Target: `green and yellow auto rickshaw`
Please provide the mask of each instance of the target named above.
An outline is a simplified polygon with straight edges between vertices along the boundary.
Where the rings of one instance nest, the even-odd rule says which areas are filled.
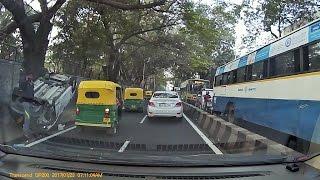
[[[83,81],[79,84],[78,91],[78,95],[76,105],[76,115],[75,124],[83,129],[83,128],[87,126],[96,127],[103,127],[107,128],[108,132],[115,134],[117,131],[119,123],[119,116],[121,115],[122,107],[122,91],[120,85],[110,81],[100,81],[92,80],[90,81]]]
[[[125,110],[130,111],[136,111],[143,112],[144,102],[143,89],[141,88],[126,88],[124,94],[124,106]]]
[[[149,100],[149,98],[150,100],[153,94],[153,92],[151,91],[145,91],[145,99]]]

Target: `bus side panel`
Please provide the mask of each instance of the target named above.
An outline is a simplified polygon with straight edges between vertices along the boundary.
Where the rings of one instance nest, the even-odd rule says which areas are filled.
[[[214,111],[222,113],[225,113],[225,109],[227,105],[227,103],[231,101],[233,102],[232,98],[233,100],[234,98],[229,97],[215,96],[213,99],[213,107]]]
[[[310,141],[314,132],[314,128],[318,119],[320,119],[319,115],[320,113],[320,101],[311,101],[289,100],[266,99],[252,98],[242,98],[220,97],[216,97],[216,101],[214,104],[215,111],[219,112],[224,113],[226,107],[229,102],[233,103],[235,110],[235,118],[240,119],[256,124],[273,129],[277,131],[299,137],[305,140]],[[319,143],[319,138],[314,138],[313,142],[320,144]],[[261,133],[267,133],[266,131]]]
[[[298,136],[305,138],[303,139],[307,139],[312,138],[311,142],[315,143],[320,144],[320,126],[317,126],[317,122],[320,123],[320,101],[305,101],[301,100],[299,104],[299,121]]]
[[[266,126],[277,130],[291,135],[298,136],[297,132],[299,128],[299,113],[298,108],[299,104],[299,100],[285,100],[269,99],[268,102],[268,110],[267,108],[270,124],[266,125]]]
[[[241,98],[234,98],[235,116],[235,118],[239,118],[245,120],[261,125],[266,126],[270,126],[271,122],[267,115],[268,114],[267,107],[267,100],[265,99],[242,98]]]

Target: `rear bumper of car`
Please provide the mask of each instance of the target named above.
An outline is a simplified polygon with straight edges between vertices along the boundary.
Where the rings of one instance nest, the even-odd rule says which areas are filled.
[[[167,108],[159,109],[161,108],[150,107],[149,105],[148,110],[148,117],[176,117],[181,118],[183,115],[183,108],[181,107]]]

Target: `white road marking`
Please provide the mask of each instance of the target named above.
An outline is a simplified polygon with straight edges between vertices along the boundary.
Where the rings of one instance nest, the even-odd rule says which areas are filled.
[[[138,123],[142,124],[145,120],[147,117],[147,115],[145,115],[141,121]]]
[[[183,116],[191,126],[198,134],[206,143],[212,150],[215,154],[223,154],[210,140],[209,138],[205,136],[197,126],[184,114],[183,115]]]
[[[123,152],[126,148],[130,142],[131,141],[126,140],[128,141],[125,141],[121,148],[120,148],[118,152]]]
[[[49,139],[64,133],[76,128],[76,126],[72,126],[74,127],[71,127],[67,129],[63,130],[51,135],[35,141],[25,145],[24,147],[30,147],[45,141]]]

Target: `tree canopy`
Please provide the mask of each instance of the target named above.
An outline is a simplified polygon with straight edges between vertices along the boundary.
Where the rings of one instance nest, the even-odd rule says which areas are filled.
[[[140,1],[86,0],[79,1],[73,0],[68,1],[62,0],[50,1],[38,0],[41,10],[34,10],[27,1],[19,0],[10,1],[6,0],[0,0],[1,6],[6,15],[1,18],[0,40],[9,42],[8,36],[12,36],[11,42],[16,46],[21,46],[26,71],[39,75],[45,64],[52,71],[78,75],[92,78],[119,81],[125,84],[132,84],[139,85],[151,77],[155,79],[163,79],[165,73],[169,73],[180,81],[198,75],[206,79],[209,74],[210,69],[234,58],[233,50],[234,42],[234,28],[240,7],[230,4],[216,2],[211,6],[184,0],[157,0],[144,2]],[[49,48],[49,36],[53,27],[58,32]],[[17,33],[13,37],[12,33]]]
[[[316,13],[319,11],[320,5],[320,1],[316,0],[307,0],[309,1],[301,0],[244,0],[242,7],[243,19],[247,28],[248,35],[243,39],[247,46],[250,46],[262,32],[269,32],[274,39],[281,37],[285,28],[295,26],[299,27],[303,25],[307,22],[313,21],[316,17]]]
[[[119,81],[123,83],[139,85],[144,78],[156,75],[162,75],[166,71],[170,72],[178,79],[185,79],[190,78],[197,74],[203,77],[207,76],[212,66],[221,64],[220,57],[223,56],[222,61],[232,60],[234,57],[232,49],[234,42],[233,29],[236,22],[236,15],[234,9],[227,11],[224,10],[226,5],[217,4],[212,8],[205,5],[189,2],[173,1],[157,9],[149,9],[142,11],[125,11],[109,7],[102,7],[88,2],[76,3],[76,1],[69,1],[58,13],[55,23],[59,30],[59,34],[56,38],[54,44],[50,47],[51,53],[49,57],[48,62],[52,64],[62,64],[60,69],[66,73],[77,74],[83,76],[93,76],[97,78],[109,79]]]

